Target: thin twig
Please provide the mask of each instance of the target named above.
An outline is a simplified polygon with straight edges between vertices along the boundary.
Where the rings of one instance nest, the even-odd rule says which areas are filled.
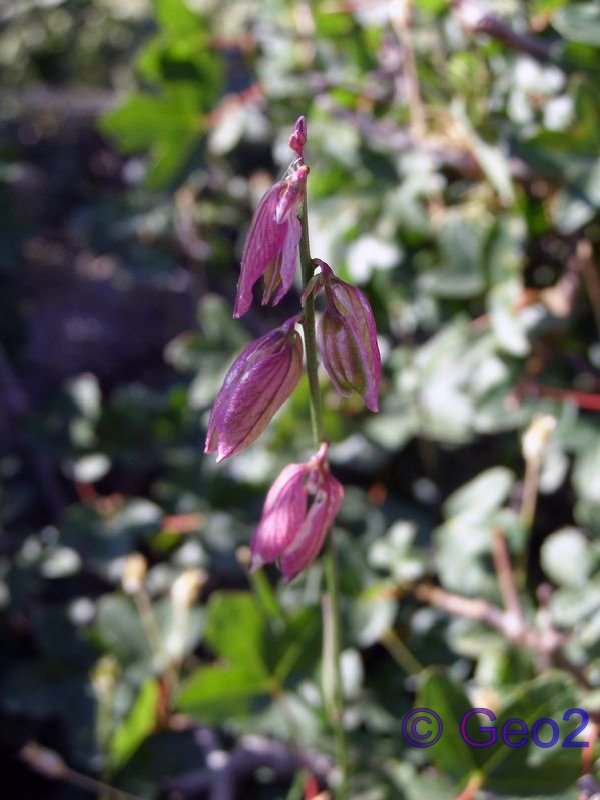
[[[483,621],[503,634],[507,633],[504,621],[504,612],[496,606],[480,598],[466,598],[459,595],[452,594],[439,587],[428,584],[420,584],[415,587],[415,595],[418,600],[440,608],[454,615],[464,617],[476,621]]]
[[[492,556],[504,605],[506,612],[512,616],[516,628],[522,631],[525,627],[525,621],[515,581],[512,565],[504,532],[499,529],[494,529],[492,539]]]
[[[521,630],[515,626],[512,614],[503,611],[496,606],[480,598],[467,598],[453,594],[430,584],[420,584],[415,587],[414,594],[419,600],[444,610],[453,615],[485,623],[503,635],[509,642],[527,647],[538,656],[548,656],[557,667],[569,672],[579,685],[588,690],[594,688],[585,675],[564,653],[563,648],[568,639],[567,635],[557,631],[552,627],[541,630],[525,626]]]
[[[402,81],[409,114],[411,131],[416,140],[420,140],[426,135],[426,117],[420,89],[410,24],[411,20],[411,0],[396,0],[390,10],[390,21],[402,49],[403,63]]]
[[[482,774],[474,774],[469,780],[465,788],[454,800],[473,800],[478,793],[484,779]]]
[[[382,634],[379,640],[389,653],[408,675],[413,676],[418,674],[422,671],[424,667],[394,630],[390,628]]]
[[[321,754],[310,750],[302,750],[300,754],[296,754],[281,742],[257,736],[243,736],[232,751],[224,751],[214,731],[207,728],[198,728],[195,738],[204,753],[205,767],[165,780],[165,790],[181,796],[196,796],[205,791],[208,800],[233,800],[236,796],[236,787],[257,769],[266,766],[282,779],[288,779],[295,775],[299,769],[306,768],[320,780],[330,782],[332,767],[331,761]]]
[[[427,154],[440,166],[452,169],[467,177],[478,177],[481,173],[481,166],[468,150],[448,145],[439,137],[429,136],[417,140],[411,132],[389,120],[377,120],[371,115],[343,108],[328,96],[316,97],[316,104],[332,116],[355,128],[371,142],[379,145],[391,152],[419,151]],[[509,157],[508,162],[511,177],[522,182],[530,182],[534,176],[529,166],[521,158]]]
[[[538,60],[545,61],[552,59],[552,48],[539,38],[528,34],[523,34],[516,31],[506,23],[496,16],[487,12],[476,0],[452,0],[452,4],[463,28],[470,34],[482,33],[513,49],[525,53]]]
[[[37,773],[51,780],[61,780],[83,789],[95,795],[105,797],[111,800],[140,800],[140,798],[97,779],[79,772],[70,768],[58,753],[35,742],[31,741],[24,746],[20,753],[21,760]]]

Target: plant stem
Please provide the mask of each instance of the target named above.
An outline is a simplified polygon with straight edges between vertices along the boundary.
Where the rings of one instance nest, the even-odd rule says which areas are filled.
[[[330,629],[331,644],[328,649],[331,655],[330,671],[332,676],[333,702],[332,726],[334,730],[338,763],[340,771],[340,780],[336,794],[337,800],[342,800],[346,797],[348,766],[347,749],[343,722],[344,704],[341,668],[341,661],[339,585],[339,574],[334,534],[330,532],[325,555],[325,571],[328,595],[330,600],[329,608],[330,616]]]
[[[332,686],[332,705],[330,719],[335,738],[338,764],[340,771],[340,781],[336,793],[337,800],[343,800],[346,795],[348,765],[345,735],[343,724],[343,697],[340,658],[341,647],[340,634],[340,609],[338,568],[334,536],[332,530],[329,535],[325,556],[325,573],[327,588],[327,597],[323,607],[328,609],[328,619],[324,619],[324,636],[328,641],[324,643],[324,659],[330,660],[329,664],[324,664],[324,674],[331,676]],[[311,417],[315,447],[317,450],[324,439],[324,427],[320,392],[318,378],[318,363],[315,324],[314,298],[311,294],[305,301],[303,323],[306,358],[306,366],[309,384]],[[314,266],[310,251],[307,199],[305,199],[301,218],[302,232],[299,249],[304,288],[308,285],[314,274]]]
[[[303,323],[306,357],[306,366],[309,384],[311,417],[315,447],[318,449],[324,438],[324,427],[318,377],[318,364],[315,325],[315,312],[314,299],[312,293],[306,300],[304,307]],[[308,285],[314,274],[314,267],[310,251],[310,245],[308,225],[308,211],[307,200],[305,198],[302,215],[302,232],[299,249],[304,288]]]

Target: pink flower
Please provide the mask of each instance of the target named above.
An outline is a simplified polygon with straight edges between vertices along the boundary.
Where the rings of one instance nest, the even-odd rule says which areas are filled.
[[[294,390],[302,374],[303,352],[301,338],[294,328],[299,316],[294,316],[277,329],[259,338],[245,349],[233,363],[215,400],[209,419],[205,448],[205,453],[217,452],[217,462],[243,450],[256,440],[278,409]]]
[[[343,396],[348,397],[355,391],[362,396],[367,408],[376,413],[379,409],[378,397],[381,371],[381,359],[377,339],[377,333],[372,310],[364,294],[357,288],[336,277],[331,269],[325,262],[314,259],[321,268],[321,274],[314,279],[313,292],[323,287],[327,296],[327,305],[319,324],[317,334],[318,343],[323,365],[335,388]]]
[[[318,453],[308,462],[303,464],[290,464],[284,468],[271,487],[265,499],[262,516],[251,543],[252,560],[250,568],[252,572],[264,564],[279,560],[279,565],[286,581],[290,581],[316,559],[322,547],[325,537],[339,510],[344,494],[343,485],[330,473],[326,457],[328,445],[323,443]]]
[[[275,306],[291,287],[297,267],[297,251],[301,233],[301,226],[297,216],[297,209],[304,199],[309,168],[299,158],[288,169],[284,178],[269,189],[260,202],[254,215],[247,237],[243,252],[233,317],[238,318],[247,312],[252,302],[252,289],[257,280],[264,275],[265,286],[262,299],[263,306],[270,302]]]

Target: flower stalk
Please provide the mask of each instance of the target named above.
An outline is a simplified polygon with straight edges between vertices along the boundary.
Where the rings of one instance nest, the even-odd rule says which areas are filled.
[[[330,711],[330,722],[335,736],[337,761],[340,771],[340,782],[337,788],[337,799],[342,800],[346,794],[348,765],[346,739],[343,724],[343,695],[340,657],[341,653],[339,587],[338,565],[334,535],[332,530],[329,535],[325,556],[325,575],[327,591],[323,601],[323,660],[323,674],[329,678],[324,682],[326,704]],[[318,375],[318,359],[315,320],[314,295],[308,292],[304,306],[303,325],[310,406],[314,443],[317,448],[324,439],[324,425]],[[307,196],[305,197],[301,213],[301,236],[299,250],[304,289],[308,286],[314,275],[315,266],[310,251]]]
[[[314,442],[316,449],[324,439],[324,427],[321,400],[318,377],[318,360],[316,335],[314,295],[309,293],[304,304],[303,325],[306,359],[306,368],[309,385],[310,397],[310,408]],[[315,266],[311,257],[308,221],[308,208],[307,197],[305,197],[301,213],[301,236],[299,250],[304,289],[308,286],[314,275]]]

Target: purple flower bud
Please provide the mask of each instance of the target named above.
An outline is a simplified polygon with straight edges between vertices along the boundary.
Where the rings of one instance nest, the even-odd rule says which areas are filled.
[[[270,188],[260,201],[249,229],[243,253],[233,316],[237,318],[246,313],[252,302],[252,287],[261,276],[265,275],[265,287],[262,300],[263,305],[271,302],[275,306],[288,291],[293,281],[297,264],[297,251],[301,233],[301,226],[297,217],[297,209],[304,199],[309,167],[296,161],[290,167],[282,180]]]
[[[210,415],[204,453],[217,452],[217,463],[244,449],[254,442],[262,432],[275,413],[294,390],[302,374],[303,353],[301,336],[293,329],[298,319],[296,315],[279,328],[259,338],[245,349],[233,363],[216,398]]]
[[[330,267],[317,259],[322,271],[320,284],[326,289],[327,305],[318,327],[318,343],[323,365],[335,388],[343,396],[348,397],[355,391],[362,396],[367,408],[376,413],[379,409],[378,399],[381,368],[381,359],[377,339],[377,333],[372,310],[364,294],[357,288],[335,277]]]
[[[344,495],[343,485],[330,473],[326,458],[328,445],[324,443],[319,451],[309,462],[302,464],[291,464],[285,467],[271,487],[265,499],[262,516],[251,543],[252,560],[250,568],[252,572],[264,564],[279,560],[279,564],[286,581],[290,581],[313,562],[321,550],[325,537],[337,514]]]
[[[289,146],[301,159],[303,156],[304,146],[306,145],[307,139],[307,122],[305,116],[300,116],[295,124],[294,130],[289,140]]]

